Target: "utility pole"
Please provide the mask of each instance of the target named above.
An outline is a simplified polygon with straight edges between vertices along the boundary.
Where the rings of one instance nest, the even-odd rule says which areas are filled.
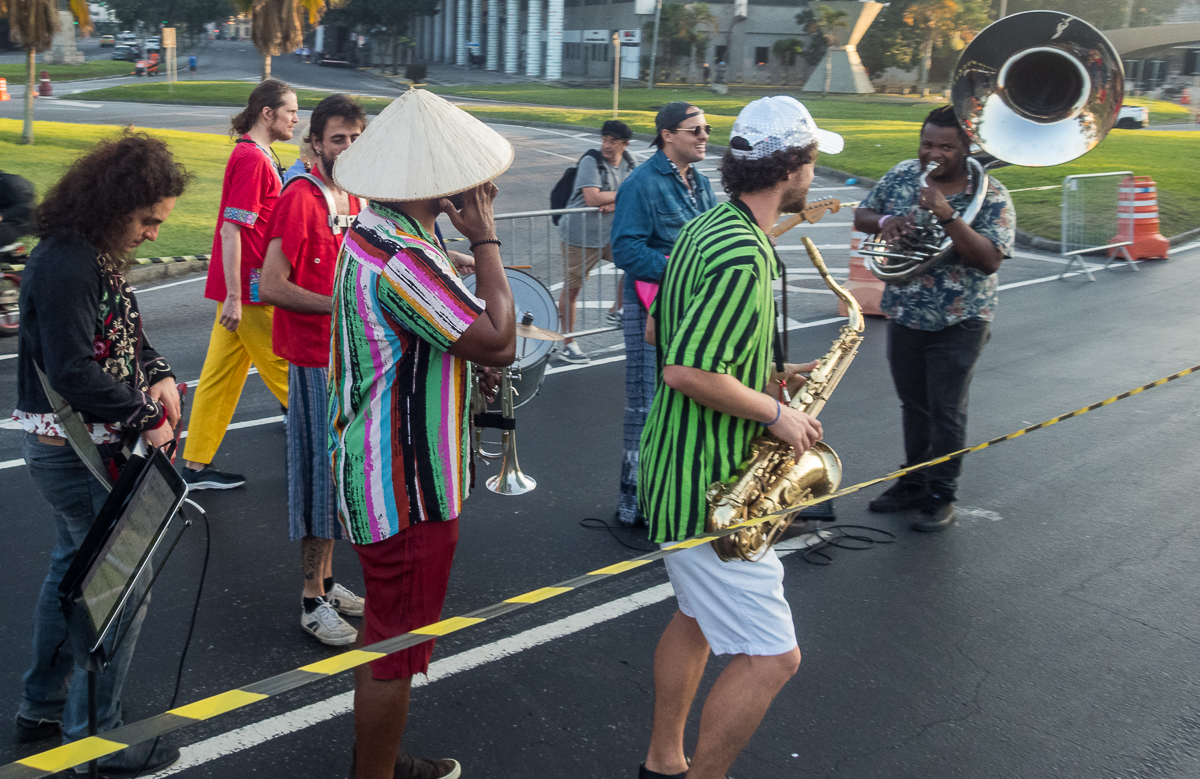
[[[1000,0],[1000,8],[999,12],[998,19],[1004,18],[1007,14],[1007,0]]]
[[[1131,26],[1133,8],[1134,0],[1127,0],[1125,18],[1123,28],[1130,28]]]
[[[654,37],[650,61],[650,68],[648,84],[648,89],[652,91],[654,84],[657,51],[659,43],[659,30],[662,4],[662,0],[657,0],[655,13],[654,26]]]

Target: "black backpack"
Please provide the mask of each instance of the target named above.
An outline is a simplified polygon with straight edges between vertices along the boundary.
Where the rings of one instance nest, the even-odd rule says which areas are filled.
[[[567,169],[551,191],[550,196],[550,208],[556,210],[565,208],[573,195],[575,188],[575,181],[578,164]],[[602,158],[601,152],[597,149],[588,149],[581,158],[591,156],[599,163]],[[553,224],[557,225],[562,217],[562,213],[551,216]]]

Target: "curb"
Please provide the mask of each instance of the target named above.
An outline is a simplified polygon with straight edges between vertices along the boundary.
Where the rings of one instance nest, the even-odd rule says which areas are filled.
[[[1036,250],[1054,254],[1061,254],[1061,242],[1033,235],[1017,230],[1015,242],[1018,247]],[[1200,228],[1195,228],[1169,238],[1169,245],[1173,247],[1180,246],[1193,240],[1200,239]]]
[[[135,261],[135,265],[128,269],[124,275],[129,284],[138,284],[163,279],[185,276],[208,270],[209,262],[209,255],[185,255],[169,257],[141,258]],[[21,272],[25,266],[21,265],[0,265],[0,272]]]

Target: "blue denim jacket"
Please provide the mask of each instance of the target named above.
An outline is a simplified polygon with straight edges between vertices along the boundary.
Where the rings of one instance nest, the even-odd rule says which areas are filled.
[[[717,205],[709,179],[696,171],[696,200],[699,207],[693,206],[684,185],[663,151],[659,150],[651,159],[634,169],[618,190],[611,233],[611,246],[614,264],[629,276],[642,281],[659,282],[665,269],[666,259],[685,223]]]

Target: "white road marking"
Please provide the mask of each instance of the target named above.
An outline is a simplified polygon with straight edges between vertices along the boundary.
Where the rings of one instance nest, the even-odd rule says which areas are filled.
[[[1200,241],[1196,241],[1180,246],[1169,249],[1168,254],[1174,254],[1183,252],[1200,247]]]
[[[1004,518],[997,512],[986,509],[956,506],[954,511],[957,515],[971,519],[982,519],[994,522],[1000,521]]]
[[[831,249],[835,250],[840,249],[850,249],[850,244],[816,244],[817,249]],[[796,246],[780,246],[776,247],[776,251],[804,251],[805,247],[801,244]]]
[[[576,161],[574,157],[569,156],[553,152],[540,149],[533,149],[533,151],[552,156],[556,156],[569,161],[574,162]]]
[[[207,275],[199,275],[195,277],[146,288],[135,288],[135,293],[139,295],[153,291],[201,281],[207,280]]]
[[[669,599],[674,593],[669,581],[503,639],[430,663],[427,678],[413,678],[413,687],[425,686],[506,658],[561,638],[566,637]],[[277,738],[353,712],[353,692],[344,692],[315,703],[219,735],[180,749],[180,760],[168,768],[150,776],[154,778],[172,775],[257,746]],[[828,539],[831,534],[827,531],[817,531],[809,535],[786,540],[773,547],[780,558]]]

